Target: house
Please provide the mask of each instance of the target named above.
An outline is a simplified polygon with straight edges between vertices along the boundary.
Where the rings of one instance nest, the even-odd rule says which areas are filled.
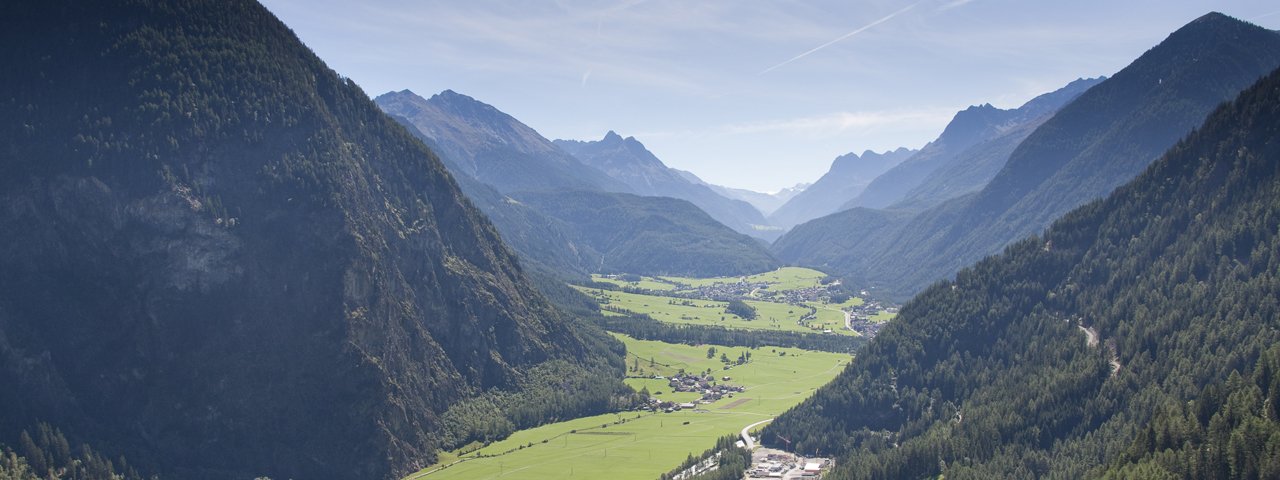
[[[821,472],[821,464],[817,462],[806,462],[804,466],[804,474],[809,475],[815,475]]]

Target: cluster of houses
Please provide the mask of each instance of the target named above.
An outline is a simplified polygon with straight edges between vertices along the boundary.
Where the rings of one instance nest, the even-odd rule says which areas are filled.
[[[741,386],[717,383],[712,375],[678,374],[670,378],[668,383],[674,392],[693,392],[702,394],[701,403],[711,403],[725,397],[731,397],[735,394],[744,392],[745,388]],[[726,382],[732,378],[726,376],[721,379]]]
[[[719,301],[726,301],[746,298],[756,291],[769,288],[769,284],[762,282],[747,282],[744,280],[736,283],[719,283],[697,287],[694,292],[690,292],[689,296],[696,298],[701,298]]]
[[[825,285],[816,286],[790,290],[769,292],[761,291],[761,296],[766,297],[775,302],[793,304],[800,304],[806,302],[818,301],[830,295],[829,287]]]
[[[696,409],[698,405],[712,403],[726,397],[733,397],[735,394],[745,392],[745,387],[719,383],[711,375],[687,374],[682,372],[670,378],[668,384],[672,392],[691,392],[701,394],[701,398],[694,402],[679,403],[670,401],[666,401],[653,397],[648,400],[649,404],[645,408],[655,411],[664,411],[668,413],[676,411]],[[721,379],[726,382],[732,378],[726,376]]]
[[[861,305],[847,309],[849,313],[849,327],[869,339],[875,337],[886,322],[875,321],[871,318],[883,311],[892,314],[896,314],[899,307],[893,306],[884,307],[879,301],[869,300]]]

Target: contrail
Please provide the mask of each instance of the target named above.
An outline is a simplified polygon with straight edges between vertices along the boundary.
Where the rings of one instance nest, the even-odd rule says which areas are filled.
[[[1280,11],[1272,11],[1274,12],[1267,13],[1253,17],[1248,20],[1256,20],[1280,14]]]
[[[761,75],[770,72],[795,61],[803,58],[829,46],[876,26],[893,18],[911,9],[921,2],[916,2],[860,28],[846,34],[785,61],[759,72],[757,75]]]

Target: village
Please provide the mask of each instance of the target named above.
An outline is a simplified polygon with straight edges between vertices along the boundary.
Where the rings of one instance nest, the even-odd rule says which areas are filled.
[[[689,392],[701,394],[701,398],[694,402],[685,402],[681,403],[666,401],[653,397],[649,398],[648,410],[670,413],[675,411],[696,409],[700,405],[711,404],[723,398],[731,398],[736,394],[745,392],[745,388],[740,386],[718,383],[710,373],[691,375],[682,371],[669,378],[668,384],[672,392]],[[725,382],[731,380],[730,376],[725,376],[720,379]],[[654,379],[665,379],[660,376],[655,376]]]
[[[845,309],[848,328],[870,339],[874,338],[883,326],[888,323],[873,319],[882,311],[889,314],[898,314],[898,306],[884,306],[881,302],[874,300],[867,300],[863,304]]]

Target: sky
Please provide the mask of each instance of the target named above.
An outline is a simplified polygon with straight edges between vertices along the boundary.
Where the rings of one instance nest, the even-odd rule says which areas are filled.
[[[1280,3],[1254,0],[1077,0],[1069,2],[1013,0],[849,0],[821,1],[691,0],[557,1],[424,0],[266,0],[262,1],[335,71],[356,81],[371,96],[407,88],[426,98],[447,88],[497,107],[551,139],[599,140],[609,130],[638,139],[669,166],[693,172],[710,183],[767,192],[818,179],[836,157],[845,153],[921,147],[936,137],[956,111],[985,102],[1008,109],[1078,78],[1112,75],[1181,26],[1213,10],[1272,29],[1280,29]]]

